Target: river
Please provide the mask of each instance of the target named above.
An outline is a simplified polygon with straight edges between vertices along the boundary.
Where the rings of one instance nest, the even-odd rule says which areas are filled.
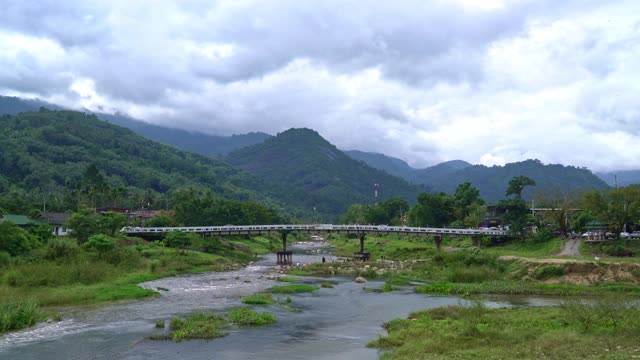
[[[267,255],[257,262],[239,270],[221,273],[208,273],[173,277],[140,284],[146,288],[166,288],[159,297],[146,300],[119,302],[108,305],[59,308],[64,320],[56,323],[45,323],[29,329],[0,336],[0,359],[145,359],[378,359],[378,350],[366,348],[366,343],[384,333],[381,324],[394,318],[405,317],[412,311],[451,304],[458,304],[461,300],[457,297],[416,294],[412,288],[386,293],[364,291],[363,287],[372,288],[383,286],[383,282],[373,281],[366,284],[357,284],[350,278],[338,277],[322,278],[335,284],[333,288],[323,288],[312,293],[291,295],[292,305],[302,311],[293,312],[277,306],[257,307],[257,311],[268,311],[277,317],[276,325],[259,328],[230,329],[227,337],[207,341],[199,340],[182,342],[142,340],[146,336],[161,332],[154,327],[156,321],[200,311],[225,311],[241,305],[241,298],[283,283],[270,279],[279,275],[274,255]],[[335,260],[323,242],[307,242],[293,245],[294,262],[319,262],[323,255],[329,261]],[[505,298],[487,302],[487,306],[527,306],[548,304],[553,300],[520,298]],[[318,284],[318,278],[301,278],[307,282]]]

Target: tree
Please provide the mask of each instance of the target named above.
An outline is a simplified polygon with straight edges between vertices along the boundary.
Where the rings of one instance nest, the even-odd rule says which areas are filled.
[[[472,187],[470,182],[464,182],[457,187],[454,196],[454,202],[456,218],[459,220],[463,220],[468,216],[471,204],[476,204],[483,205],[484,201],[479,196],[480,193],[478,189],[474,187]]]
[[[523,190],[526,186],[534,186],[536,185],[535,181],[525,176],[518,176],[513,178],[509,181],[509,185],[506,191],[506,196],[515,195],[517,199],[521,199],[521,194]]]
[[[110,237],[103,234],[97,234],[89,237],[87,242],[83,245],[87,248],[95,250],[99,253],[103,254],[113,250],[116,248],[116,244],[114,240]]]
[[[189,238],[188,234],[180,231],[172,231],[167,234],[164,241],[167,246],[177,248],[183,249],[191,243],[191,239]]]
[[[573,214],[577,206],[575,197],[572,193],[555,192],[551,192],[547,194],[537,196],[537,203],[542,207],[548,209],[541,213],[541,218],[543,225],[551,224],[553,226],[564,234],[566,234],[569,228],[569,219]]]
[[[66,227],[72,229],[71,235],[77,239],[80,244],[86,242],[90,236],[99,233],[100,225],[99,227],[100,215],[90,209],[84,208],[73,214],[66,223]]]
[[[2,221],[0,224],[0,252],[4,251],[13,256],[21,255],[32,249],[36,246],[36,240],[31,237],[29,233],[19,228],[20,227],[13,223],[8,221]]]
[[[603,191],[595,191],[585,194],[584,201],[584,208],[592,213],[601,221],[607,224],[612,232],[619,234],[626,223],[636,221],[640,216],[640,187],[636,185],[615,189],[610,189]]]
[[[116,232],[123,228],[128,223],[128,219],[127,215],[121,213],[113,212],[104,212],[99,218],[97,231],[101,233],[106,234],[110,236],[114,236]]]
[[[463,221],[465,226],[474,228],[479,226],[487,215],[487,211],[485,206],[477,203],[472,203],[468,208],[468,214]]]
[[[409,217],[411,224],[415,226],[445,227],[454,220],[455,220],[453,208],[454,201],[453,197],[444,193],[439,193],[435,194],[431,193],[420,193],[418,196],[418,203],[410,210]]]

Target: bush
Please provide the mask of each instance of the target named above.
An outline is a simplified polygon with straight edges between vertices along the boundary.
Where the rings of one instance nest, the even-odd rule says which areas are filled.
[[[533,237],[533,241],[538,243],[542,242],[546,242],[552,240],[554,237],[553,232],[548,228],[540,228]]]
[[[97,234],[89,237],[87,241],[84,245],[86,248],[94,250],[102,254],[113,250],[116,248],[116,244],[114,240],[108,236],[101,234]]]
[[[45,258],[51,260],[58,260],[62,259],[67,260],[75,257],[78,253],[80,249],[75,240],[69,239],[54,238],[49,241],[47,245],[45,254]]]

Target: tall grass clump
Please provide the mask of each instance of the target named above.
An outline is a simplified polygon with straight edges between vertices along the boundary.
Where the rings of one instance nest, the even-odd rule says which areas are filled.
[[[46,319],[46,315],[40,308],[38,303],[34,299],[29,299],[22,302],[11,302],[0,305],[0,332],[15,330],[26,328]]]

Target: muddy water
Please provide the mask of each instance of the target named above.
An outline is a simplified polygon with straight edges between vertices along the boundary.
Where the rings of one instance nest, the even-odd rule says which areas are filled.
[[[421,309],[459,303],[459,298],[415,294],[412,288],[391,293],[365,292],[363,288],[381,287],[383,282],[356,284],[350,279],[337,277],[325,279],[335,283],[334,288],[324,288],[309,294],[291,295],[292,305],[302,310],[295,313],[276,306],[262,308],[277,317],[277,324],[268,327],[245,329],[231,329],[228,337],[207,341],[201,340],[176,343],[169,341],[145,341],[143,337],[160,332],[154,326],[155,321],[199,311],[225,311],[241,305],[240,298],[282,283],[268,279],[279,275],[274,256],[270,255],[251,265],[237,271],[180,276],[141,284],[147,288],[168,288],[159,297],[149,300],[126,302],[97,307],[58,308],[65,320],[57,323],[39,325],[34,328],[0,336],[0,359],[259,359],[376,359],[379,352],[364,345],[382,333],[381,323]],[[310,242],[294,245],[294,262],[319,262],[323,256],[329,261],[335,260],[323,243]],[[544,305],[548,300],[532,299],[517,299],[517,306]],[[486,302],[490,306],[511,306],[514,300],[509,298]],[[305,278],[305,282],[318,283],[321,279]]]

